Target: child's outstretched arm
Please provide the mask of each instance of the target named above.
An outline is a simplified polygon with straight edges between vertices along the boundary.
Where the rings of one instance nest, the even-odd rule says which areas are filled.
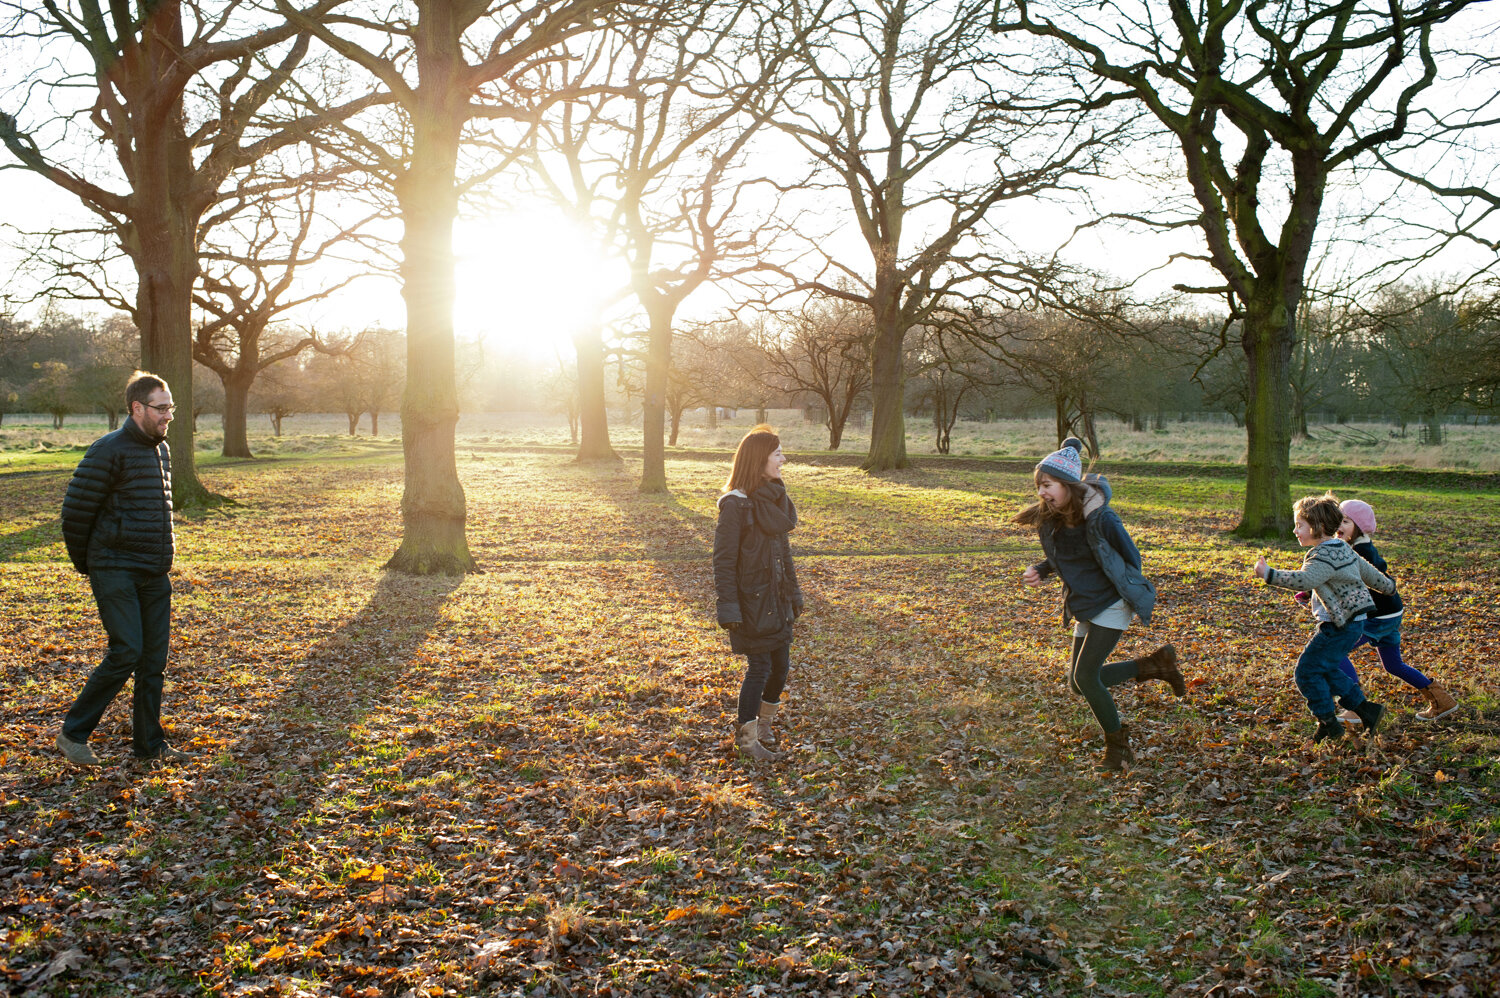
[[[1396,586],[1393,580],[1376,568],[1362,556],[1356,555],[1361,578],[1365,585],[1369,588],[1384,593],[1389,594],[1396,592]]]
[[[1333,567],[1319,559],[1309,560],[1301,571],[1276,570],[1269,567],[1263,555],[1256,564],[1255,571],[1266,585],[1295,590],[1312,590],[1326,582],[1334,573]]]

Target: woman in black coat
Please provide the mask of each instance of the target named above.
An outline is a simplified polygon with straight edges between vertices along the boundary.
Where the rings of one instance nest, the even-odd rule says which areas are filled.
[[[739,696],[735,743],[740,752],[756,760],[775,760],[783,755],[775,751],[772,727],[787,677],[793,620],[802,613],[803,605],[787,536],[797,523],[797,514],[780,477],[785,460],[777,434],[767,425],[758,425],[745,435],[736,450],[731,474],[719,499],[713,559],[718,624],[728,631],[733,652],[747,656],[747,669]]]

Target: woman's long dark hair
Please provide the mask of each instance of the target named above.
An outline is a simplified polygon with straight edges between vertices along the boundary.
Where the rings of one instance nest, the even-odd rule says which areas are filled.
[[[1088,490],[1082,483],[1060,482],[1066,486],[1071,497],[1069,503],[1059,509],[1040,499],[1015,514],[1012,522],[1025,526],[1035,526],[1045,519],[1061,526],[1076,526],[1084,520],[1083,502]],[[1061,481],[1038,468],[1034,473],[1034,482],[1040,486],[1043,475],[1055,481]]]
[[[735,453],[731,472],[724,486],[725,494],[738,489],[748,496],[765,482],[764,469],[769,458],[781,444],[779,437],[768,424],[759,424],[751,429],[741,440]]]

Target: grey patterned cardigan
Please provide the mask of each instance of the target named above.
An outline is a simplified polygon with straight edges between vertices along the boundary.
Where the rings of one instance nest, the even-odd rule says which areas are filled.
[[[1269,569],[1264,580],[1266,585],[1295,590],[1311,590],[1315,613],[1320,607],[1335,626],[1342,628],[1359,615],[1373,613],[1375,608],[1369,589],[1389,594],[1395,591],[1395,583],[1360,556],[1346,543],[1339,539],[1330,539],[1306,551],[1302,571],[1288,571]]]

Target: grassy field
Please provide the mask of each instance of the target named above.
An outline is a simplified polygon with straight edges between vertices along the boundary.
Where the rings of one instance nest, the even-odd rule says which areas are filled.
[[[1313,425],[1309,436],[1292,442],[1293,464],[1500,472],[1500,425],[1449,425],[1442,445],[1422,446],[1416,425],[1403,436],[1390,424],[1362,423],[1345,426]],[[1170,422],[1162,429],[1135,431],[1119,421],[1105,420],[1097,425],[1102,454],[1110,461],[1244,463],[1245,432],[1228,422]],[[287,417],[282,438],[273,436],[265,418],[253,418],[247,427],[252,451],[260,456],[359,451],[371,442],[369,417],[362,418],[356,439],[347,435],[348,420],[340,415],[316,414]],[[1050,419],[1009,419],[990,422],[961,421],[952,429],[951,454],[958,457],[1036,457],[1056,448],[1055,429]],[[568,425],[562,416],[546,414],[465,413],[459,421],[458,438],[474,447],[570,448]],[[53,431],[49,419],[9,417],[0,426],[0,469],[20,467],[37,459],[36,455],[84,447],[106,429],[102,417],[70,417],[63,431]],[[684,450],[731,450],[754,421],[754,411],[741,409],[736,417],[708,428],[703,411],[693,412],[685,418],[677,441]],[[800,410],[770,410],[769,417],[779,429],[788,453],[812,454],[827,452],[827,431],[821,424],[804,422]],[[936,454],[930,419],[907,418],[907,449],[913,457]],[[611,437],[618,447],[639,449],[642,429],[616,413],[611,416]],[[198,449],[214,454],[222,448],[222,432],[214,415],[201,418]],[[840,453],[860,456],[869,448],[868,426],[847,426]],[[386,413],[380,421],[381,440],[400,440],[400,414]]]
[[[38,450],[0,474],[0,713],[1,972],[15,992],[42,995],[1280,995],[1491,994],[1500,971],[1495,913],[1500,845],[1500,643],[1495,630],[1500,480],[1494,475],[1330,467],[1297,470],[1293,488],[1368,499],[1407,603],[1406,657],[1460,695],[1464,711],[1435,726],[1414,719],[1417,697],[1359,652],[1367,692],[1393,709],[1377,742],[1311,748],[1312,722],[1289,677],[1308,623],[1288,596],[1256,585],[1248,569],[1260,552],[1291,568],[1300,554],[1232,539],[1243,486],[1235,467],[1105,460],[1120,512],[1140,544],[1162,600],[1152,629],[1126,635],[1126,653],[1176,642],[1192,687],[1179,702],[1160,684],[1116,689],[1141,759],[1125,776],[1094,773],[1102,742],[1084,704],[1065,689],[1057,591],[1016,585],[1037,544],[1006,520],[1029,496],[1029,461],[930,458],[909,471],[872,476],[825,456],[794,458],[785,475],[803,519],[793,538],[809,609],[798,627],[784,736],[796,749],[786,764],[754,767],[732,758],[728,738],[742,665],[713,624],[707,557],[727,455],[680,451],[668,463],[671,496],[640,496],[637,464],[576,468],[556,442],[501,428],[465,435],[460,459],[479,574],[456,580],[392,577],[378,569],[399,542],[400,448],[392,439],[287,437],[275,461],[203,463],[205,482],[236,502],[179,524],[174,643],[165,710],[170,736],[199,759],[175,770],[130,767],[128,702],[112,707],[94,740],[107,765],[80,772],[48,748],[63,712],[103,649],[86,582],[66,565],[55,516],[76,451]]]

